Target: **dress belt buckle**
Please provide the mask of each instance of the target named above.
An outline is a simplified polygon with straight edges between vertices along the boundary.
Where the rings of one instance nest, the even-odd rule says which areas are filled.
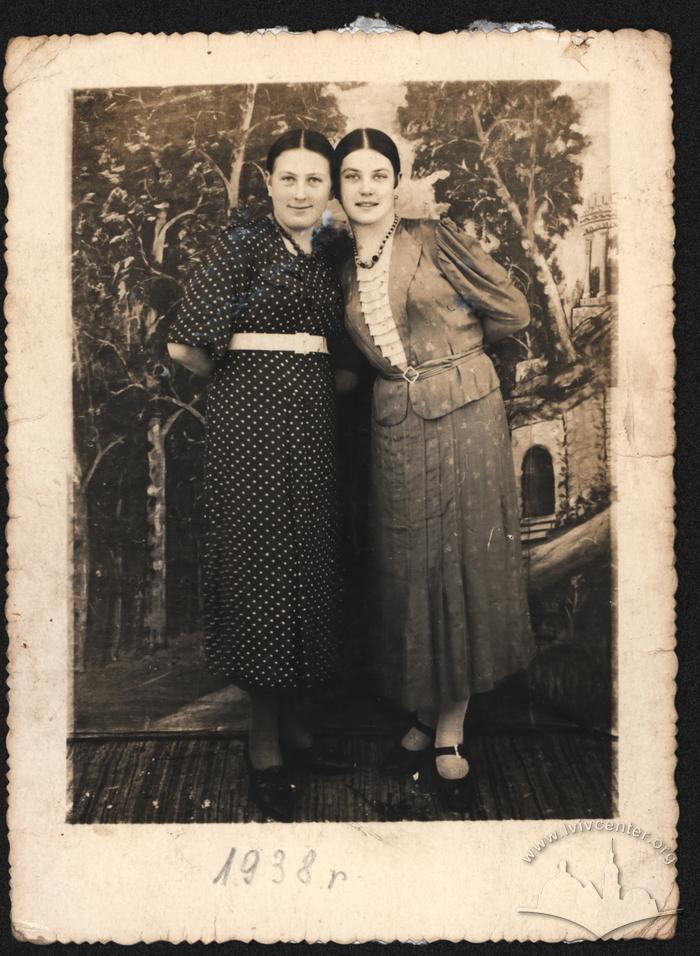
[[[402,378],[410,384],[414,383],[416,381],[420,378],[420,371],[413,367],[414,366],[409,365],[406,370],[402,374]]]

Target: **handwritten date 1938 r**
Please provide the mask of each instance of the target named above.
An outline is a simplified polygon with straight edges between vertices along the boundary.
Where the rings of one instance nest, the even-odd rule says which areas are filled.
[[[259,868],[270,871],[268,875],[271,882],[281,884],[288,878],[295,878],[304,885],[310,885],[313,878],[312,871],[317,855],[315,850],[309,849],[299,864],[287,860],[284,851],[280,849],[275,850],[271,860],[264,861],[262,851],[255,849],[247,849],[240,862],[240,866],[233,867],[239,848],[232,847],[222,868],[213,880],[213,884],[227,885],[231,873],[240,873],[245,884],[251,885],[255,879]],[[330,869],[327,889],[332,889],[337,880],[347,881],[347,875],[343,870]],[[324,881],[326,874],[326,870],[323,874]]]

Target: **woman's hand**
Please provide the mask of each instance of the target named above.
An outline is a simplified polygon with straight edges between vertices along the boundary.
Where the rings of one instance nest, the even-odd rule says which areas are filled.
[[[359,377],[358,373],[345,369],[338,369],[335,371],[336,393],[341,396],[348,393],[356,387]]]
[[[192,372],[204,378],[208,378],[211,374],[213,367],[213,361],[207,350],[177,343],[168,343],[168,351],[169,355],[172,359],[185,367]]]

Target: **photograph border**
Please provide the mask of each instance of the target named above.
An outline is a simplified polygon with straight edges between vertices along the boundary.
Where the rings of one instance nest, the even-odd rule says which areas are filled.
[[[647,272],[638,271],[644,276],[641,285],[660,315],[664,316],[663,347],[659,348],[657,335],[655,360],[660,355],[664,364],[656,367],[654,382],[650,383],[648,361],[649,334],[636,346],[632,355],[647,367],[627,369],[620,390],[632,417],[627,419],[627,425],[617,417],[615,439],[626,450],[618,454],[619,472],[636,492],[636,499],[656,504],[657,498],[649,493],[653,490],[667,503],[656,521],[650,521],[649,537],[660,545],[659,570],[663,572],[663,581],[656,581],[656,593],[662,604],[654,620],[664,637],[647,634],[651,621],[635,615],[624,626],[638,626],[644,635],[644,646],[635,650],[653,660],[657,681],[654,688],[624,648],[621,672],[664,711],[663,730],[656,729],[642,765],[645,783],[650,788],[646,795],[665,827],[675,826],[675,793],[673,783],[674,754],[673,695],[675,667],[673,650],[673,611],[671,598],[675,584],[672,568],[672,508],[671,493],[672,453],[672,430],[663,428],[672,413],[672,376],[673,372],[670,281],[672,224],[670,218],[670,172],[673,160],[670,144],[671,98],[668,76],[668,44],[659,34],[645,34],[643,44],[632,30],[614,34],[601,34],[586,45],[584,70],[613,70],[615,90],[619,93],[645,85],[654,91],[645,101],[646,115],[641,117],[639,107],[628,111],[627,122],[645,129],[651,120],[666,125],[667,135],[650,144],[642,170],[634,159],[625,170],[634,172],[629,185],[639,190],[639,199],[626,197],[625,222],[638,223],[650,209],[656,211],[654,222],[660,225],[659,233],[649,247],[641,250],[645,264],[652,253],[653,260]],[[60,356],[65,360],[65,346],[62,352],[47,353],[45,341],[39,344],[27,340],[28,330],[12,323],[12,316],[23,313],[35,320],[51,305],[43,290],[29,289],[17,279],[22,277],[22,259],[16,253],[26,253],[29,223],[36,222],[38,197],[29,196],[27,188],[31,178],[17,168],[18,159],[30,155],[35,134],[28,126],[27,109],[37,110],[36,89],[52,92],[53,100],[47,95],[44,109],[55,100],[56,88],[66,81],[70,71],[105,70],[104,62],[95,64],[95,46],[89,38],[79,38],[82,42],[74,43],[69,55],[63,38],[57,38],[52,49],[38,47],[30,41],[20,41],[10,53],[6,77],[16,70],[21,84],[22,74],[35,82],[25,85],[21,96],[9,99],[8,171],[11,191],[8,232],[10,243],[9,311],[11,320],[8,335],[10,366],[8,401],[13,428],[10,437],[11,491],[16,513],[22,515],[21,521],[12,521],[9,531],[12,558],[17,553],[34,560],[22,563],[28,570],[38,558],[35,534],[47,512],[51,512],[51,501],[46,492],[47,487],[55,489],[57,476],[47,468],[32,476],[25,471],[32,447],[23,433],[31,433],[30,439],[36,439],[38,433],[55,452],[62,468],[70,458],[59,435],[46,435],[39,423],[47,418],[47,398],[52,395],[52,386],[46,379],[46,370],[55,367],[55,360]],[[28,687],[41,691],[42,703],[52,688],[48,686],[41,664],[44,653],[57,632],[66,625],[67,615],[62,608],[59,620],[51,619],[54,628],[48,628],[40,616],[54,607],[60,588],[65,588],[66,578],[58,568],[52,570],[51,581],[39,608],[28,605],[31,571],[22,569],[18,562],[11,578],[11,609],[18,613],[28,609],[29,613],[11,628],[11,676],[12,714],[9,744],[11,759],[12,793],[21,794],[24,802],[21,807],[16,796],[10,798],[10,827],[15,830],[12,848],[15,914],[31,903],[27,892],[38,873],[27,870],[27,854],[36,849],[35,834],[28,834],[21,821],[34,814],[44,821],[43,839],[55,854],[58,867],[66,866],[70,840],[57,838],[55,811],[55,776],[56,770],[55,735],[40,736],[46,725],[38,721],[23,696]],[[470,43],[473,51],[480,47],[493,56],[495,46],[515,73],[529,60],[529,67],[533,62],[533,51],[543,52],[540,44],[550,44],[546,52],[559,54],[558,63],[565,73],[581,63],[572,52],[562,67],[562,50],[581,47],[569,38],[569,47],[558,46],[567,42],[567,34],[534,33],[529,35],[476,37],[463,35],[443,38],[406,36],[389,38],[393,41],[400,40],[391,50],[395,56],[398,46],[406,46],[415,57],[425,60],[434,54],[438,44],[451,55],[441,62],[447,69],[456,66],[465,44]],[[178,55],[173,48],[185,40],[191,45],[193,59],[214,55],[215,59],[224,55],[224,50],[245,41],[247,53],[263,71],[272,67],[268,60],[272,44],[282,40],[291,52],[297,40],[332,49],[338,38],[328,33],[312,38],[252,37],[248,38],[218,37],[166,38],[172,49],[164,52],[170,69]],[[563,938],[561,927],[527,922],[526,936],[513,929],[515,922],[499,922],[499,928],[488,931],[477,929],[460,921],[445,923],[446,914],[431,914],[426,923],[431,938],[461,939],[466,931],[469,939],[502,938],[506,937],[554,939]],[[332,905],[323,909],[319,924],[324,927],[319,938],[344,939],[377,938],[377,924],[367,920],[367,929],[357,930]],[[59,922],[49,919],[57,938],[77,940],[76,933],[85,932],[83,939],[101,938],[101,920],[114,918],[114,912],[106,913],[98,906],[92,918],[80,930],[72,920],[78,913],[62,912]],[[28,782],[34,780],[26,758],[16,744],[21,743],[25,749],[30,741],[38,745],[36,752],[47,758],[41,777],[51,784],[39,794],[27,789]],[[226,913],[221,938],[255,938],[270,941],[284,937],[268,928],[246,937],[248,930],[237,922],[238,914]],[[40,251],[52,265],[54,273],[60,273],[61,263],[56,251],[58,234],[55,228],[40,238]],[[27,359],[38,367],[40,386],[30,392],[19,380]],[[626,756],[620,768],[621,788],[627,797],[626,810],[634,809],[636,802],[628,793],[631,765]],[[640,252],[638,240],[625,229],[625,252],[621,240],[621,261],[629,262]],[[119,62],[132,38],[118,37],[99,38],[98,47],[109,41]],[[351,54],[361,63],[369,58],[373,38],[360,37]],[[57,113],[48,124],[51,143],[64,141],[63,117]],[[51,84],[51,74],[44,77],[49,52],[62,59],[64,72],[52,74],[59,81]],[[29,650],[29,642],[23,640],[28,634],[27,628],[33,628],[32,649],[38,645],[28,664],[17,667],[19,649]],[[628,284],[625,294],[627,309],[641,303],[649,308],[649,298],[643,299],[638,288],[630,289]],[[194,869],[201,875],[211,870],[205,866],[201,846],[192,849]],[[282,927],[297,925],[285,904],[276,915]],[[206,901],[196,926],[211,925],[211,917],[217,915]],[[246,918],[257,921],[265,918],[264,912],[259,912],[259,899],[251,895],[251,911]],[[640,397],[651,389],[656,401],[652,416]],[[408,932],[410,938],[422,938],[413,934],[422,932],[411,919],[400,933]],[[42,901],[48,919],[53,901],[44,894]],[[74,845],[69,849],[75,861],[86,849]],[[654,780],[650,779],[649,757],[657,757]],[[168,853],[167,844],[155,839],[153,844],[160,844],[157,855]],[[15,926],[27,925],[35,921],[15,916]],[[504,919],[504,913],[479,912],[479,919],[494,915]],[[56,529],[49,523],[50,542],[54,545]],[[162,38],[149,38],[149,45],[162,46]],[[629,697],[624,695],[623,713],[629,713]],[[487,841],[478,836],[476,845],[483,851]],[[434,936],[440,926],[446,928],[450,930],[443,936]],[[20,420],[32,426],[22,430],[18,428]],[[186,932],[198,934],[198,930],[188,925]],[[128,913],[129,899],[120,902]],[[624,270],[621,266],[621,285],[625,285]],[[508,832],[517,832],[506,825],[498,823]],[[656,876],[667,878],[669,868]],[[37,53],[42,62],[30,63]],[[423,878],[432,869],[428,865],[422,873]],[[658,276],[662,281],[657,285],[650,281]],[[447,896],[452,902],[455,898],[454,889]],[[65,234],[59,246],[65,250]],[[475,835],[479,824],[465,824],[473,827]],[[629,421],[634,421],[633,434],[629,428]],[[625,863],[630,870],[634,862],[630,860]],[[292,929],[289,938],[299,938]],[[230,931],[244,936],[227,936]],[[186,938],[207,938],[199,934]],[[125,932],[126,923],[122,922],[121,934]],[[60,304],[65,309],[65,293]],[[477,915],[466,912],[464,918]],[[38,706],[36,693],[32,702]],[[398,65],[392,57],[392,68]],[[621,595],[621,606],[627,598]],[[626,535],[634,530],[626,527]],[[635,705],[634,709],[639,717],[639,708]],[[112,840],[111,848],[120,840]],[[40,515],[37,525],[37,504]],[[655,696],[655,687],[662,690]],[[208,50],[202,45],[206,38]],[[143,42],[137,39],[134,47]]]

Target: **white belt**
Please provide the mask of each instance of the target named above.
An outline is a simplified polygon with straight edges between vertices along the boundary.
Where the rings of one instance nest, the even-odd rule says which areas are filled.
[[[228,349],[236,350],[290,351],[300,353],[319,353],[328,354],[329,351],[325,337],[306,333],[281,334],[267,333],[235,333],[230,340]]]

